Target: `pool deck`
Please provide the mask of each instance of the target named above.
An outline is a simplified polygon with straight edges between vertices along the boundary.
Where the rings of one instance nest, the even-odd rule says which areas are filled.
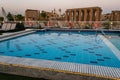
[[[65,62],[59,62],[55,61],[43,60],[35,59],[23,58],[3,56],[0,56],[0,72],[6,73],[10,73],[20,75],[30,76],[34,77],[38,77],[39,79],[39,76],[37,75],[40,75],[44,77],[45,79],[46,77],[44,76],[52,76],[46,72],[48,71],[50,73],[49,71],[51,71],[51,75],[54,72],[60,73],[62,72],[64,74],[71,74],[75,76],[76,73],[76,77],[79,75],[99,77],[103,78],[114,79],[120,79],[120,68],[105,67],[101,66],[96,66],[84,64],[71,63]],[[32,70],[32,69],[36,69],[44,72],[41,73],[37,72],[39,74],[34,74],[36,73],[36,70]],[[21,74],[21,70],[19,68],[21,68],[22,67],[25,72]],[[26,69],[31,69],[32,73],[31,74]],[[6,66],[7,67],[2,67],[2,66]],[[63,79],[59,79],[57,80],[61,80]],[[57,77],[56,75],[53,76]],[[30,74],[28,75],[27,75],[28,73]],[[60,77],[59,75],[58,79]],[[17,68],[15,68],[16,66]],[[68,79],[70,80],[70,78]]]
[[[52,61],[48,60],[33,59],[27,58],[23,58],[7,56],[0,56],[0,72],[5,73],[20,75],[41,78],[41,77],[44,78],[55,80],[78,80],[82,79],[83,80],[87,80],[88,75],[90,79],[88,80],[101,80],[98,78],[105,78],[106,80],[111,79],[119,80],[120,78],[120,68],[107,67],[101,66],[89,65],[85,64],[81,64],[65,62]],[[120,51],[104,37],[105,36],[99,35],[105,43],[107,45],[108,45],[113,52],[120,61]],[[23,34],[25,35],[24,32]],[[87,77],[82,77],[85,76]],[[86,79],[83,79],[84,78]]]
[[[6,32],[8,33],[2,33],[4,34],[0,35],[0,41],[1,41],[12,38],[24,35],[29,34],[35,32],[35,30],[33,29],[27,29],[23,31],[13,32],[8,32],[10,33]]]

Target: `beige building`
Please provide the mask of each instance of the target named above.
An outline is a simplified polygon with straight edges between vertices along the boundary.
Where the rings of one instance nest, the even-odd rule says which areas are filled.
[[[86,8],[82,8],[68,9],[66,11],[65,20],[70,21],[99,21],[101,16],[102,10],[100,7],[90,7]]]
[[[39,20],[40,14],[39,10],[37,10],[27,9],[25,12],[25,21],[35,21]]]

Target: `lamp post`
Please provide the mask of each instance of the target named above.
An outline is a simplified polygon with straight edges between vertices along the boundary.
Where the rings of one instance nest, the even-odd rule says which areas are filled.
[[[113,22],[111,20],[110,24],[111,30],[112,28]]]

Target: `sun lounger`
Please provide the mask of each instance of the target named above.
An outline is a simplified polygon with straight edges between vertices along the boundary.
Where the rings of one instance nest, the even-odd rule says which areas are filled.
[[[4,23],[1,28],[0,31],[1,29],[1,31],[6,29],[7,24],[5,23]]]
[[[2,25],[2,29],[1,27],[0,32],[3,32],[12,31],[19,30],[17,31],[21,30],[20,26],[17,27],[17,23],[5,23]]]
[[[49,27],[47,25],[46,27],[44,23],[40,23],[41,28],[48,29]]]
[[[10,30],[14,30],[16,27],[16,23],[13,23],[11,26]]]
[[[30,25],[25,23],[25,25],[24,23],[25,28],[31,28],[31,26]]]
[[[65,29],[70,29],[70,27],[66,27],[62,25],[65,25],[63,24],[58,21],[58,24],[60,28]]]
[[[11,30],[11,26],[12,24],[11,23],[7,23],[7,27],[6,27],[5,31],[7,31]]]
[[[0,31],[6,31],[7,25],[7,23],[4,23],[1,28]]]

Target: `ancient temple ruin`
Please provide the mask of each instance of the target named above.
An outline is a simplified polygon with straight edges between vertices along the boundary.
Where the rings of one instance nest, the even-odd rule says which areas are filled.
[[[100,21],[101,13],[102,13],[102,9],[99,7],[89,7],[87,8],[82,8],[68,9],[66,11],[65,20],[68,21]]]

